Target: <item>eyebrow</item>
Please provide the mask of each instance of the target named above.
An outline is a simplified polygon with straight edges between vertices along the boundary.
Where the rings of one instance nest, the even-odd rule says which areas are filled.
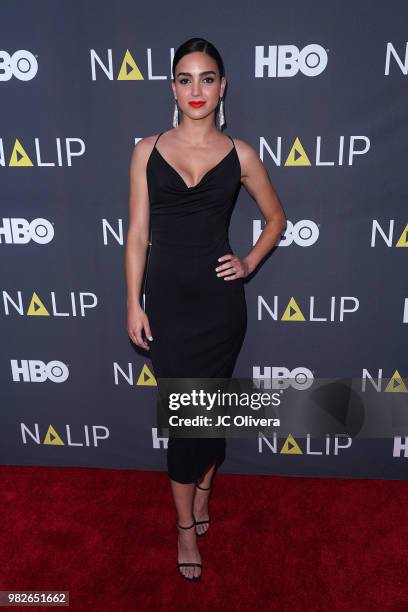
[[[216,75],[216,72],[212,70],[207,70],[209,71],[200,72],[199,75],[200,76],[208,74],[212,74]],[[192,74],[188,72],[179,72],[176,78],[180,76],[181,75],[192,76]]]

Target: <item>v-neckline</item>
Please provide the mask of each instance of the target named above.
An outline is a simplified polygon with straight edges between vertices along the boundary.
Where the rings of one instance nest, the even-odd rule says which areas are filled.
[[[192,186],[188,186],[187,184],[181,175],[165,158],[160,152],[155,143],[154,149],[165,163],[177,176],[183,184],[186,189],[190,191],[198,187],[211,172],[220,166],[222,162],[223,162],[228,158],[235,148],[235,143],[229,152],[216,164],[207,171],[201,178],[198,183]]]

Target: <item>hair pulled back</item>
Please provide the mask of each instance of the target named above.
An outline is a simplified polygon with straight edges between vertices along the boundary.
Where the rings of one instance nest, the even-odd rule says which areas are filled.
[[[172,65],[173,81],[175,77],[175,69],[179,61],[187,54],[195,52],[203,52],[207,54],[215,60],[217,64],[221,79],[225,75],[225,71],[223,62],[221,56],[215,46],[210,42],[202,38],[195,37],[186,41],[179,46],[175,52]]]

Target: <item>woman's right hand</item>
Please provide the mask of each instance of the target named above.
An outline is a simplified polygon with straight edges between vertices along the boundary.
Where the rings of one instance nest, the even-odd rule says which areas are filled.
[[[142,331],[144,330],[146,336],[151,342],[153,339],[148,318],[146,314],[139,304],[128,308],[128,334],[131,340],[138,346],[147,350],[151,350],[149,346],[142,338]]]

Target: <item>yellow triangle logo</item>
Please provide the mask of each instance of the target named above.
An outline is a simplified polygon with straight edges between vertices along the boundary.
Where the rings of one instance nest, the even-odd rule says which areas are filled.
[[[49,313],[43,303],[35,292],[34,291],[27,313],[27,315],[32,316],[50,316]]]
[[[300,308],[297,303],[292,296],[289,302],[281,319],[281,320],[286,321],[305,321],[305,318]]]
[[[280,452],[280,453],[285,454],[303,454],[303,452],[293,437],[292,434],[289,434]]]
[[[408,247],[408,224],[407,224],[402,233],[397,243],[396,242],[396,247]]]
[[[51,445],[64,445],[63,441],[53,427],[50,425],[44,439],[44,444]]]
[[[9,166],[20,167],[24,167],[33,166],[32,162],[25,150],[18,139],[16,138],[13,150],[9,162]]]
[[[157,386],[157,384],[156,380],[154,376],[145,363],[137,381],[136,385],[149,386]]]
[[[295,140],[293,145],[285,162],[284,166],[311,166],[311,163],[298,137]]]
[[[117,80],[145,80],[128,49],[126,51],[119,73]]]
[[[401,376],[398,371],[399,370],[395,370],[395,371],[387,386],[384,391],[385,392],[408,393],[408,390]]]

